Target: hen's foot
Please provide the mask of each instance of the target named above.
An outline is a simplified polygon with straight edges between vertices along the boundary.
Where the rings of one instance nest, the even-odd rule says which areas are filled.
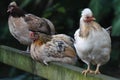
[[[82,71],[82,74],[86,76],[88,72],[89,73],[93,73],[95,71],[93,71],[89,69],[90,70],[86,70]]]
[[[98,70],[94,71],[94,74],[100,74],[100,72],[101,71]]]
[[[48,64],[44,59],[43,63],[47,66],[48,66]]]

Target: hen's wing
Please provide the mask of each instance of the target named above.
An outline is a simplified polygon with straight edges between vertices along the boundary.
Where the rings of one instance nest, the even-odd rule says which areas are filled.
[[[28,22],[29,26],[29,30],[41,32],[47,34],[51,34],[51,29],[48,23],[43,19],[31,14],[26,14],[24,18],[27,24]]]
[[[75,51],[74,49],[63,41],[61,40],[53,40],[49,42],[45,45],[45,53],[48,53],[48,56],[56,57],[60,58],[65,57],[72,57],[72,58],[76,56]]]

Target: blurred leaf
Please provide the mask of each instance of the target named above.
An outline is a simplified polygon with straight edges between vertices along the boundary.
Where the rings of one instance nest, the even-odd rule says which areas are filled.
[[[61,13],[65,14],[66,12],[65,8],[64,7],[59,4],[61,3],[56,3],[56,4],[46,9],[43,14],[43,17],[50,17],[51,16],[53,12],[58,11],[56,12]]]
[[[89,5],[94,14],[94,15],[97,19],[97,21],[99,21],[105,16],[109,13],[112,6],[112,0],[91,0],[90,5]],[[101,16],[102,16],[102,17],[101,18]]]
[[[66,13],[66,12],[65,8],[61,6],[62,7],[60,7],[56,10],[61,13]]]
[[[37,5],[43,0],[35,0],[35,4]]]
[[[90,5],[90,7],[93,12],[95,17],[99,20],[100,20],[99,17],[101,9],[102,9],[102,5],[100,4],[100,0],[91,0]]]
[[[49,7],[51,8],[48,8],[44,11],[42,16],[48,18],[46,17],[50,17],[51,16],[53,11],[53,7]]]
[[[114,36],[120,36],[120,16],[116,16],[113,23],[112,34]]]
[[[74,23],[72,19],[68,18],[67,21],[67,23],[70,29],[71,28],[73,27],[73,23]]]
[[[44,15],[42,16],[47,18],[51,16],[53,14],[51,12],[47,12],[43,14]]]
[[[29,4],[32,0],[23,0],[20,6],[22,8],[23,8]]]
[[[1,32],[2,32],[2,34],[0,38],[3,39],[7,38],[8,34],[9,36],[9,31],[7,23],[6,23],[4,27]]]
[[[115,15],[117,15],[117,17],[120,13],[120,0],[114,0],[113,3],[113,7],[115,11]]]
[[[115,36],[120,36],[120,0],[114,0],[113,4],[115,5],[113,6],[115,13],[115,17],[113,22],[113,26],[112,35]]]
[[[57,4],[53,5],[53,8],[56,8],[60,6],[60,3],[55,3]]]
[[[116,60],[115,61],[119,60],[119,57],[120,53],[119,55],[120,50],[118,49],[116,49],[114,48],[111,53],[111,56],[112,60]]]

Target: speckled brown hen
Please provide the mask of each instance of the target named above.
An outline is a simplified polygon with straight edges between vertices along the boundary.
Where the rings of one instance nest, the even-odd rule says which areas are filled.
[[[30,34],[32,40],[33,38],[33,44],[32,42],[30,50],[31,56],[33,59],[43,63],[46,65],[48,65],[48,62],[58,62],[71,64],[75,64],[76,60],[76,56],[75,49],[73,47],[73,39],[70,37],[64,34],[50,35],[40,32],[32,31]]]
[[[77,53],[79,57],[83,62],[87,64],[88,67],[86,71],[85,69],[82,73],[85,75],[88,73],[93,73],[97,74],[100,73],[99,68],[102,65],[106,63],[107,63],[110,58],[111,46],[111,41],[109,33],[96,22],[94,21],[95,19],[92,12],[89,8],[85,8],[82,12],[80,20],[80,25],[79,29],[77,29],[74,35],[75,41],[74,45],[76,49]],[[95,71],[92,71],[90,68],[90,64],[97,65],[97,67]]]
[[[16,3],[15,2],[11,2],[8,7],[7,13],[8,11],[9,15],[8,22],[10,32],[20,43],[28,46],[32,43],[32,41],[29,36],[29,32],[28,27],[32,27],[34,29],[38,28],[37,29],[37,30],[42,31],[48,34],[55,34],[55,29],[53,24],[52,23],[52,22],[45,18],[40,18],[32,14],[29,14],[24,11],[18,7]]]

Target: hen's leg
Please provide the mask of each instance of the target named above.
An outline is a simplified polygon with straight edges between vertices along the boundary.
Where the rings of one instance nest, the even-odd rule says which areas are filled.
[[[96,74],[100,74],[99,68],[100,66],[100,64],[97,64],[97,67],[94,73]]]
[[[88,65],[87,69],[82,71],[82,74],[86,76],[88,72],[89,73],[93,73],[93,72],[90,68],[90,64],[86,64]]]
[[[30,50],[30,46],[27,46],[26,52],[28,52],[29,54]]]
[[[25,53],[29,54],[30,52],[30,46],[27,46],[27,47],[26,51],[21,51],[21,53]]]

